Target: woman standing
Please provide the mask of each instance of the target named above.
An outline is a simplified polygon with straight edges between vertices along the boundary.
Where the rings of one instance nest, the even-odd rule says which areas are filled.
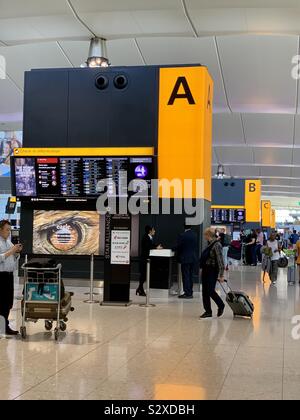
[[[277,239],[276,241],[276,232],[272,232],[268,241],[267,240],[267,245],[272,251],[271,262],[271,266],[270,281],[271,279],[272,284],[276,284],[277,280],[278,272],[278,261],[280,257],[280,249],[279,244]]]
[[[218,307],[218,317],[222,317],[225,306],[221,298],[218,294],[215,289],[217,281],[224,282],[224,263],[222,250],[222,246],[215,235],[215,229],[209,228],[205,230],[204,238],[208,241],[208,245],[201,255],[200,262],[200,269],[202,269],[202,288],[203,304],[205,311],[203,315],[199,318],[203,319],[212,317],[211,299],[215,302]]]

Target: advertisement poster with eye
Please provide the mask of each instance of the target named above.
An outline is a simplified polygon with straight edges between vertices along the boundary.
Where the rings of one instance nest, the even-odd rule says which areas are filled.
[[[14,148],[22,147],[22,135],[23,135],[22,131],[0,131],[0,176],[10,177],[10,158],[13,154]]]
[[[72,255],[99,255],[100,247],[100,215],[95,211],[50,211],[34,210],[33,233],[33,254]]]
[[[130,265],[130,246],[131,232],[128,230],[112,230],[111,235],[111,264]]]

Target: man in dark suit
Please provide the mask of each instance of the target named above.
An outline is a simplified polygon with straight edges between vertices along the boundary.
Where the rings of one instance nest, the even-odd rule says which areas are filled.
[[[144,284],[146,280],[147,266],[147,260],[152,249],[162,249],[161,245],[157,246],[154,242],[155,231],[154,227],[148,226],[148,224],[145,228],[145,233],[143,237],[141,242],[140,263],[140,278],[139,285],[135,293],[140,296],[146,296],[144,289]]]
[[[198,259],[197,256],[197,237],[196,233],[192,231],[191,227],[185,224],[185,232],[179,236],[177,245],[174,249],[177,253],[179,262],[181,263],[181,267],[183,283],[184,294],[179,296],[180,299],[193,299],[193,275],[196,263]]]

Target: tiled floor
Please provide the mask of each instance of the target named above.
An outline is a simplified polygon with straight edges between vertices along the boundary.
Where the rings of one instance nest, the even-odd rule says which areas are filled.
[[[199,294],[191,301],[179,301],[176,297],[159,299],[160,291],[152,291],[153,301],[157,307],[145,309],[135,304],[128,308],[114,307],[103,307],[83,303],[83,289],[75,289],[74,305],[77,310],[70,315],[67,332],[57,344],[51,335],[43,330],[43,322],[28,325],[29,338],[24,342],[13,338],[0,340],[0,399],[300,399],[300,340],[292,339],[292,316],[300,314],[299,286],[288,286],[286,282],[286,272],[280,269],[280,279],[276,286],[262,283],[259,270],[252,268],[236,269],[229,274],[233,288],[246,290],[253,300],[256,308],[253,320],[233,319],[231,311],[228,307],[223,318],[199,321],[198,316],[202,310]],[[20,326],[20,301],[11,315]],[[133,296],[134,303],[143,301]]]

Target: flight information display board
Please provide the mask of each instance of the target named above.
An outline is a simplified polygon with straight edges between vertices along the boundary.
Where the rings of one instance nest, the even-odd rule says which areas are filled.
[[[240,223],[244,223],[245,221],[245,209],[222,208],[221,208],[215,208],[211,209],[211,223],[214,224],[223,224]]]
[[[151,193],[151,181],[154,176],[154,157],[12,157],[11,161],[12,171],[12,190],[14,195],[19,199],[24,200],[34,198],[40,199],[51,198],[57,199],[64,198],[87,198],[94,199],[98,197],[97,188],[98,182],[105,179],[107,180],[107,192],[109,196],[116,196],[118,197],[127,196],[127,188],[130,181],[134,181],[135,185],[135,190],[139,190],[139,185],[143,185],[143,196],[148,197]]]

